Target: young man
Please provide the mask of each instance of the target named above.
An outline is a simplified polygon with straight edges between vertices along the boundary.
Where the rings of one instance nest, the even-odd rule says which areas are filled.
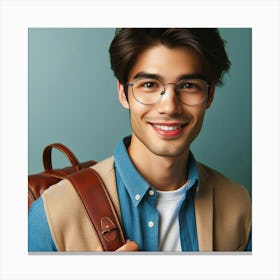
[[[251,207],[249,195],[245,188],[231,181],[216,171],[196,161],[190,150],[190,145],[200,132],[206,109],[210,107],[214,97],[215,85],[222,85],[222,75],[229,70],[230,63],[224,48],[224,43],[216,29],[148,29],[122,29],[118,31],[110,47],[111,66],[118,81],[118,92],[120,102],[124,108],[129,110],[132,133],[130,137],[124,138],[114,152],[114,156],[92,167],[97,170],[108,188],[121,219],[127,243],[118,251],[237,251],[251,250]],[[55,186],[48,189],[32,206],[29,213],[29,251],[100,251],[99,243],[79,200],[69,180],[63,180]]]

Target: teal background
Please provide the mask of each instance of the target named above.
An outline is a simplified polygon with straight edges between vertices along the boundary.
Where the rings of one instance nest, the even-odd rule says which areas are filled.
[[[40,172],[43,168],[41,156],[43,148],[48,144],[54,142],[61,142],[69,146],[75,153],[80,161],[94,159],[99,161],[112,154],[116,146],[122,137],[130,134],[129,116],[128,111],[122,108],[118,101],[116,81],[110,68],[108,49],[114,34],[114,29],[102,28],[29,28],[28,33],[28,161],[29,174]],[[251,151],[252,135],[252,109],[251,105],[252,93],[251,77],[252,73],[251,45],[252,41],[252,30],[248,28],[221,28],[220,33],[227,42],[227,51],[232,63],[231,72],[224,77],[224,86],[216,89],[214,102],[206,114],[202,131],[191,147],[193,152],[198,160],[218,170],[233,180],[242,184],[251,192],[252,181],[251,177],[252,157]],[[63,167],[69,164],[67,160],[57,152],[53,152],[54,167]]]

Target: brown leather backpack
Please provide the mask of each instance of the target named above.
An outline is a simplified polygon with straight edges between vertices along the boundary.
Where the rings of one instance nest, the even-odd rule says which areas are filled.
[[[80,163],[72,151],[66,146],[60,143],[54,143],[45,147],[43,154],[43,163],[45,171],[40,173],[28,176],[28,210],[31,205],[47,188],[63,179],[67,179],[70,181],[77,192],[83,204],[100,241],[103,251],[114,251],[124,244],[125,240],[119,219],[108,192],[102,180],[96,171],[89,167],[94,165],[97,162],[92,160],[86,162]],[[68,158],[72,165],[61,169],[53,169],[52,164],[51,153],[53,148],[54,148],[60,151]],[[95,203],[95,199],[97,201],[103,200],[103,203]],[[102,207],[98,207],[98,205],[102,205]]]

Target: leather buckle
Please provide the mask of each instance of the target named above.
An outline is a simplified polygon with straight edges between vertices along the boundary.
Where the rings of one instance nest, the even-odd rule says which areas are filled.
[[[117,236],[117,232],[118,228],[112,220],[108,217],[102,217],[101,222],[101,233],[107,241],[111,242],[115,240],[116,240]]]

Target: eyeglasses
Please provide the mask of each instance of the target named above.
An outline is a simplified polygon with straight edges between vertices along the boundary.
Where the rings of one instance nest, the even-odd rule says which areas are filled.
[[[174,85],[174,89],[177,97],[183,104],[191,106],[201,105],[208,98],[209,88],[209,84],[205,81],[197,78],[193,78],[182,80],[176,83],[164,83],[158,79],[148,78],[139,78],[131,83],[127,83],[127,86],[131,86],[133,95],[136,100],[141,103],[145,105],[150,105],[156,103],[160,100],[161,96],[165,94],[167,85]]]

